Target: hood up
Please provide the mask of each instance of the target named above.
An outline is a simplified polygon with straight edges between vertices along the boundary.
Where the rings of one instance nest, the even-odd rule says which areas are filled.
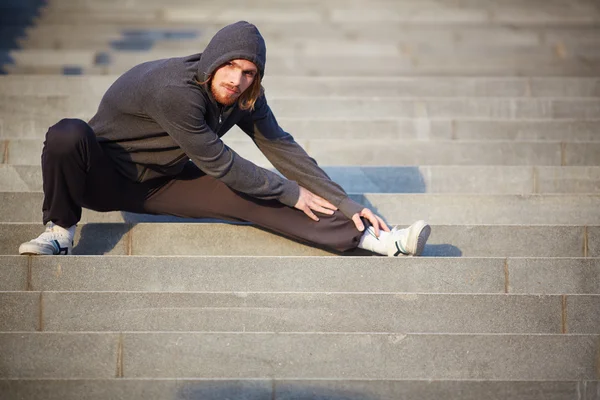
[[[257,66],[260,76],[264,76],[265,63],[266,59],[266,48],[265,41],[255,25],[244,21],[240,21],[233,24],[227,25],[216,33],[207,46],[201,56],[198,67],[198,80],[204,81],[220,66],[225,63],[234,59],[244,59],[252,62]]]

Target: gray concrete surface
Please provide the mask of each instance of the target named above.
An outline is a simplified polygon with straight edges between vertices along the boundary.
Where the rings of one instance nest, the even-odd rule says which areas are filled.
[[[531,142],[457,141],[379,140],[357,139],[349,141],[341,141],[337,139],[315,139],[313,140],[297,140],[300,145],[323,166],[393,166],[442,165],[463,166],[467,165],[532,166],[598,166],[600,155],[600,142],[569,143],[551,142]],[[38,139],[18,139],[5,141],[4,146],[8,147],[0,159],[6,164],[33,165],[40,165],[43,142]],[[262,167],[272,167],[272,165],[249,138],[237,139],[234,135],[224,138],[224,142],[243,157]]]
[[[238,226],[226,224],[182,223],[145,223],[131,224],[103,223],[103,224],[81,224],[76,231],[74,253],[82,255],[142,255],[165,256],[175,255],[286,256],[315,256],[332,255],[330,252],[301,244],[250,226]],[[537,225],[433,225],[431,235],[423,255],[434,257],[600,257],[600,229],[594,226]],[[38,236],[44,230],[41,224],[2,223],[0,227],[0,255],[15,255],[20,244]],[[164,237],[169,237],[169,246],[164,246]]]
[[[514,166],[422,166],[378,167],[348,166],[344,167],[323,167],[326,173],[349,193],[455,193],[506,194],[533,194],[560,193],[571,194],[600,193],[600,166],[578,167],[556,167],[538,166],[534,167]],[[0,164],[0,187],[3,192],[42,192],[41,166]]]
[[[550,78],[524,77],[491,78],[477,77],[473,78],[463,77],[428,78],[410,77],[365,77],[359,80],[354,80],[349,84],[348,79],[343,77],[278,76],[266,75],[262,82],[269,99],[281,97],[352,97],[358,94],[374,97],[405,97],[409,98],[420,97],[506,97],[510,98],[529,97],[588,97],[592,98],[600,96],[600,79],[595,77]],[[0,92],[4,95],[68,95],[78,98],[85,97],[99,100],[111,84],[117,79],[119,75],[105,76],[57,76],[50,79],[43,76],[35,76],[29,77],[16,75],[0,76]]]
[[[409,225],[420,219],[424,219],[433,224],[442,224],[475,225],[479,224],[568,225],[600,225],[600,194],[539,194],[523,195],[483,194],[387,193],[367,193],[351,195],[354,200],[371,209],[391,224],[396,225]],[[43,192],[0,192],[0,202],[7,204],[0,211],[0,219],[4,222],[29,223],[41,222],[42,214]],[[157,216],[120,212],[98,212],[86,209],[82,214],[82,223],[131,222],[168,222],[199,221],[167,216]]]
[[[437,294],[390,293],[386,294],[344,293],[172,293],[166,292],[156,293],[88,292],[81,293],[45,292],[42,294],[43,310],[42,323],[45,331],[120,331],[192,331],[215,332],[327,332],[480,333],[535,333],[558,334],[562,329],[562,297],[533,295]],[[587,315],[581,325],[569,324],[569,333],[592,333],[592,320],[597,320],[598,312],[589,313],[599,302],[600,296],[586,296],[584,303],[577,297],[567,297],[568,313],[576,321],[578,316]],[[36,321],[40,313],[32,312],[29,316]],[[34,330],[37,326],[33,325],[28,329],[14,330]]]
[[[493,335],[393,334],[276,334],[133,333],[125,335],[123,343],[124,370],[127,377],[206,377],[225,376],[239,378],[261,376],[280,378],[409,379],[490,379],[533,380],[538,379],[559,380],[563,379],[584,380],[596,379],[597,372],[594,366],[599,335]],[[156,359],[165,360],[157,365]],[[471,364],[478,368],[468,368]]]
[[[47,400],[78,400],[84,397],[91,400],[102,400],[112,396],[134,400],[145,400],[150,394],[163,399],[177,397],[183,400],[192,400],[200,397],[204,400],[220,400],[226,397],[244,400],[261,400],[265,398],[279,400],[356,400],[360,399],[393,400],[400,398],[407,400],[437,400],[443,397],[450,400],[477,400],[484,398],[491,400],[519,399],[523,398],[531,400],[560,400],[580,397],[584,400],[596,400],[598,381],[489,381],[468,380],[454,381],[392,380],[290,380],[268,379],[263,380],[159,379],[146,380],[121,378],[117,379],[80,379],[58,380],[47,379],[17,380],[0,379],[0,391],[18,398],[43,398]]]
[[[477,98],[397,98],[362,97],[357,94],[351,97],[340,97],[333,99],[322,97],[279,97],[269,101],[269,105],[277,117],[313,119],[318,118],[337,119],[352,118],[358,116],[367,116],[371,119],[393,118],[435,118],[506,119],[510,120],[531,119],[597,119],[600,112],[600,98],[495,98],[491,97]],[[0,113],[27,118],[35,116],[53,117],[57,120],[69,115],[74,116],[84,115],[90,118],[95,114],[99,101],[99,97],[71,96],[62,94],[45,96],[37,95],[0,95]]]

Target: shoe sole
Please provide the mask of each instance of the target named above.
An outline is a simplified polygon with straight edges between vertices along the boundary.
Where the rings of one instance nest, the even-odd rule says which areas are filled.
[[[410,255],[419,256],[422,254],[423,250],[431,232],[431,228],[429,224],[422,220],[416,222],[409,227],[409,235],[407,243],[407,249]]]
[[[40,250],[39,246],[35,245],[31,245],[28,243],[23,243],[19,248],[19,254],[22,255],[56,255],[52,252],[48,252],[40,251]]]

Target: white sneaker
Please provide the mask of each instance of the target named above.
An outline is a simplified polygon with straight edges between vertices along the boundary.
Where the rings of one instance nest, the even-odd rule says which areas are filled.
[[[49,222],[44,232],[36,238],[28,242],[22,243],[19,248],[19,254],[24,255],[72,255],[73,240],[75,229],[75,225],[67,229]]]
[[[401,229],[393,228],[391,232],[392,236],[392,239],[388,245],[388,256],[393,257],[399,256],[400,254],[412,256],[417,256],[421,255],[432,229],[424,220],[418,220],[407,228]]]

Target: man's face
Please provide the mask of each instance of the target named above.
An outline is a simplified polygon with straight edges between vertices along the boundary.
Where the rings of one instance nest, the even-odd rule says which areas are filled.
[[[218,68],[214,73],[211,83],[211,91],[216,101],[223,105],[229,106],[234,104],[238,98],[253,82],[257,73],[257,68],[254,63],[243,59],[234,59]]]

